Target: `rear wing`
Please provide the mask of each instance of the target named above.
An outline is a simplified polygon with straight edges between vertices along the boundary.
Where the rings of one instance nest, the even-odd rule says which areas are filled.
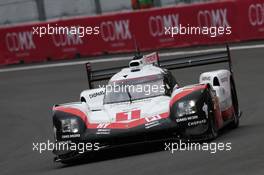
[[[160,66],[170,70],[173,69],[179,69],[191,67],[207,65],[212,64],[222,63],[227,62],[229,67],[230,72],[234,72],[232,70],[232,63],[230,54],[230,50],[228,45],[227,44],[225,50],[216,52],[201,54],[183,57],[182,57],[175,59],[164,60],[160,61]]]
[[[100,81],[110,79],[113,75],[117,73],[122,69],[126,67],[127,66],[123,66],[112,68],[107,69],[93,70],[90,62],[89,62],[85,64],[86,66],[87,77],[89,89],[92,89],[93,87],[92,83],[96,81]]]
[[[87,63],[86,64],[86,68],[88,83],[89,89],[93,88],[92,83],[96,81],[108,80],[109,79],[115,74],[119,72],[122,69],[128,67],[127,65],[125,66],[119,66],[112,68],[105,69],[93,70],[90,62],[89,62]],[[157,52],[154,52],[147,55],[146,54],[142,60],[144,65],[151,64],[158,66],[160,65],[159,60],[159,56]]]
[[[214,52],[210,53],[204,53],[195,55],[176,58],[165,60],[160,60],[158,55],[157,53],[153,53],[145,56],[146,59],[142,60],[149,60],[149,64],[153,64],[170,70],[177,69],[181,69],[191,67],[207,65],[211,64],[224,63],[224,62],[228,63],[229,69],[232,75],[233,73],[232,67],[232,63],[229,46],[227,44],[225,48],[223,51]],[[119,71],[128,66],[118,66],[113,68],[105,69],[93,70],[90,63],[88,63],[90,62],[86,63],[86,67],[88,82],[89,88],[93,88],[92,83],[96,81],[100,81],[109,79],[115,74],[119,72]]]

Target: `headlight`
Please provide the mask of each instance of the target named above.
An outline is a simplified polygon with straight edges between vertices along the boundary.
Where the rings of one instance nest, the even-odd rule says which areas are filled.
[[[78,123],[77,119],[63,119],[62,121],[61,119],[62,131],[64,133],[68,132],[77,133],[79,130]]]
[[[177,113],[178,117],[182,117],[186,115],[196,114],[194,113],[196,113],[196,109],[195,102],[194,100],[189,100],[191,101],[183,101],[178,103]]]

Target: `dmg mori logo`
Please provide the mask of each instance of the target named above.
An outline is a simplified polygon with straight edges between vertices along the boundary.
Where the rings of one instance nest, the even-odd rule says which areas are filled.
[[[127,40],[132,39],[132,37],[130,29],[130,21],[128,20],[119,20],[115,21],[103,21],[100,25],[101,34],[102,38],[105,42],[116,41],[123,40]]]
[[[68,33],[70,34],[58,34],[52,35],[53,42],[56,47],[57,47],[74,46],[83,44],[83,40],[82,39],[79,35],[80,34],[72,34]]]
[[[252,26],[260,26],[264,24],[264,2],[263,4],[257,3],[259,4],[252,4],[249,6],[248,13],[249,21]]]
[[[199,27],[230,27],[227,16],[227,12],[228,12],[226,8],[222,9],[206,10],[199,11],[197,15],[197,18]]]
[[[154,16],[150,16],[148,20],[149,28],[149,29],[151,36],[155,37],[159,37],[165,35],[165,28],[176,27],[180,26],[179,25],[179,15],[177,14],[170,14],[168,15],[162,15]]]
[[[9,51],[11,52],[26,51],[31,50],[36,48],[36,46],[33,39],[33,35],[32,32],[11,32],[13,33],[8,33],[5,35],[5,39],[6,45]]]

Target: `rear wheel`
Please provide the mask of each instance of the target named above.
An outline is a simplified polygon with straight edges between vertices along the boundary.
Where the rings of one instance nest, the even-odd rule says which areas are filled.
[[[230,83],[231,89],[231,93],[232,103],[234,110],[234,115],[233,120],[230,125],[232,129],[233,128],[237,128],[239,125],[239,108],[237,96],[234,83],[232,76],[230,79],[231,81],[231,85]]]
[[[208,119],[209,125],[208,123],[209,127],[209,133],[211,137],[211,139],[214,139],[218,137],[218,128],[217,128],[215,115],[213,111],[208,111],[209,115],[209,121]],[[210,97],[208,102],[210,103],[208,103],[211,107],[209,108],[214,109],[213,105],[214,106],[213,102],[214,103],[212,99],[213,97],[212,98],[212,93],[210,93],[209,97]],[[209,90],[210,91],[211,91],[210,87]]]

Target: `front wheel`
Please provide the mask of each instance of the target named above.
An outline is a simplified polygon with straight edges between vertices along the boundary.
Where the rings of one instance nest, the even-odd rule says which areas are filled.
[[[211,139],[214,139],[218,137],[218,130],[216,126],[216,123],[213,117],[211,115],[211,118],[209,120],[210,124],[209,122],[209,130],[211,137]]]

